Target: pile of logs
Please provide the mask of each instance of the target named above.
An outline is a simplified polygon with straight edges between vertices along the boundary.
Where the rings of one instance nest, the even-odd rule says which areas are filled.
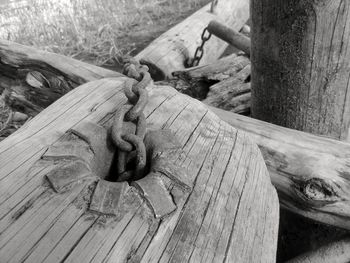
[[[172,195],[178,210],[174,216],[162,221],[152,220],[147,213],[148,226],[134,210],[117,222],[112,219],[103,219],[115,227],[125,228],[125,235],[118,232],[121,242],[114,241],[112,236],[103,241],[113,251],[104,255],[103,249],[90,245],[89,238],[101,241],[102,237],[91,230],[95,222],[103,221],[101,216],[92,215],[88,221],[81,211],[65,215],[64,222],[68,228],[76,226],[68,220],[85,221],[73,232],[67,231],[67,246],[60,241],[53,241],[45,247],[45,235],[39,234],[40,238],[32,241],[33,246],[22,248],[16,252],[15,247],[20,244],[20,238],[33,237],[28,232],[25,236],[17,235],[12,231],[25,231],[25,223],[20,221],[21,215],[32,223],[27,211],[34,207],[40,213],[44,213],[36,203],[37,198],[44,207],[50,198],[42,197],[46,192],[42,189],[35,189],[41,182],[44,172],[37,171],[35,176],[26,175],[28,169],[41,160],[46,148],[56,143],[66,133],[82,120],[87,119],[105,127],[110,127],[111,114],[125,101],[121,93],[125,76],[120,73],[91,65],[58,55],[41,51],[0,39],[0,88],[2,99],[13,112],[21,113],[22,122],[26,122],[26,116],[33,119],[11,136],[0,143],[0,160],[5,163],[0,171],[0,179],[5,183],[1,187],[6,193],[0,197],[3,205],[0,222],[0,233],[5,233],[0,253],[5,259],[22,260],[28,257],[34,262],[40,259],[61,261],[67,259],[73,261],[86,251],[84,245],[94,253],[86,255],[86,260],[98,257],[96,261],[118,257],[136,261],[141,259],[147,261],[161,260],[178,262],[191,259],[208,261],[249,262],[273,262],[276,256],[279,206],[310,219],[341,229],[350,230],[350,144],[340,141],[279,126],[249,117],[251,105],[251,70],[249,28],[246,24],[249,17],[249,6],[246,0],[229,1],[222,0],[203,8],[158,38],[135,57],[148,66],[155,82],[150,89],[150,104],[145,110],[149,113],[147,120],[152,126],[174,129],[180,134],[186,158],[178,163],[185,164],[193,170],[185,184],[194,191],[189,193],[172,185]],[[344,239],[299,256],[289,262],[348,262],[350,239]],[[214,36],[205,44],[204,55],[198,66],[185,69],[186,61],[194,54],[196,46],[200,45],[200,34],[206,26]],[[242,51],[220,57],[229,44]],[[222,247],[205,240],[208,233],[213,234]],[[236,170],[235,178],[232,182],[225,176],[227,169]],[[265,163],[272,183],[277,191],[279,203],[266,175]],[[59,223],[51,223],[39,231],[49,231]],[[211,221],[216,222],[222,236],[211,228]],[[139,236],[126,227],[129,223],[138,229]],[[227,189],[215,180],[234,185]],[[70,193],[66,198],[73,202],[77,196]],[[198,157],[199,162],[188,159],[191,154]],[[134,248],[123,247],[122,241],[127,242]],[[201,104],[183,95],[179,92],[201,101]],[[23,175],[25,181],[17,187]],[[226,228],[226,224],[234,224],[233,228]],[[207,206],[200,207],[201,202],[206,202]],[[239,199],[233,196],[235,190]],[[193,35],[199,36],[194,41]],[[190,235],[197,236],[194,240]]]

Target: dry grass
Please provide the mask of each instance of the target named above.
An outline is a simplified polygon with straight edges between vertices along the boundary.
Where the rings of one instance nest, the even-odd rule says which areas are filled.
[[[15,0],[15,4],[0,9],[0,38],[5,38],[20,43],[36,47],[100,65],[113,64],[112,58],[127,54],[133,54],[145,46],[154,38],[182,19],[208,2],[209,0],[117,0],[62,0],[58,1],[52,0]]]

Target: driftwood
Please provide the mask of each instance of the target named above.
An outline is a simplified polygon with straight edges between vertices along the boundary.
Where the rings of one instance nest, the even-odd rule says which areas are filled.
[[[217,37],[225,41],[229,44],[238,49],[244,52],[249,56],[250,56],[250,38],[229,27],[226,26],[216,21],[211,21],[208,26],[208,31]]]
[[[281,205],[287,209],[317,221],[350,230],[350,189],[349,185],[350,175],[350,167],[349,163],[350,153],[350,144],[282,127],[215,108],[210,107],[220,118],[240,130],[247,132],[250,136],[258,145],[262,153],[269,171],[272,181],[278,192]]]
[[[0,143],[0,234],[0,257],[3,262],[148,262],[182,262],[190,260],[197,262],[275,262],[279,210],[277,195],[271,183],[262,157],[258,149],[244,132],[238,131],[221,120],[201,103],[166,86],[148,86],[149,101],[145,110],[149,130],[170,129],[181,147],[166,156],[164,164],[158,167],[163,173],[157,177],[148,177],[132,183],[116,183],[104,181],[97,172],[109,168],[104,165],[97,169],[88,165],[105,154],[110,155],[113,148],[107,147],[106,134],[110,126],[114,111],[126,102],[123,90],[125,78],[107,78],[93,81],[76,88],[47,108],[15,133]],[[155,187],[162,187],[168,199],[158,198],[155,203],[147,203]],[[110,204],[109,216],[100,213],[99,192],[102,199]],[[162,211],[169,208],[168,215],[161,219],[154,211]],[[182,173],[174,173],[174,165],[183,169]],[[163,201],[170,202],[171,206],[161,207]],[[60,169],[70,172],[65,173],[59,174]],[[150,179],[154,183],[145,184]]]
[[[327,245],[323,246],[318,249],[301,255],[293,259],[288,261],[287,263],[308,263],[312,262],[323,263],[346,263],[350,262],[350,249],[349,251],[350,244],[350,238],[345,238]]]
[[[212,2],[215,3],[214,9],[210,3],[165,33],[155,40],[135,57],[150,66],[152,77],[156,80],[161,80],[166,77],[170,77],[173,71],[184,69],[187,61],[193,57],[196,49],[201,43],[201,38],[202,32],[208,25],[211,20],[217,20],[235,30],[240,30],[249,18],[249,0],[221,0]],[[227,47],[227,43],[217,38],[212,38],[205,44],[204,53],[200,63],[202,65],[210,63],[218,59]]]

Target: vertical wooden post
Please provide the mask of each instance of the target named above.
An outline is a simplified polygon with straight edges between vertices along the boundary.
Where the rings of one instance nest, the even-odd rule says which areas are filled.
[[[283,126],[316,134],[323,135],[346,141],[349,137],[350,108],[350,0],[251,0],[252,36],[252,48],[251,52],[252,68],[252,117]]]

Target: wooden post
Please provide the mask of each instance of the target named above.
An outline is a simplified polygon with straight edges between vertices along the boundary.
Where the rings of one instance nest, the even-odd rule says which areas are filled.
[[[269,0],[251,0],[252,33],[252,48],[251,52],[252,66],[252,117],[290,128],[343,140],[347,140],[350,120],[350,65],[350,1],[336,0],[319,0],[315,1],[299,0],[287,0],[283,1]]]

